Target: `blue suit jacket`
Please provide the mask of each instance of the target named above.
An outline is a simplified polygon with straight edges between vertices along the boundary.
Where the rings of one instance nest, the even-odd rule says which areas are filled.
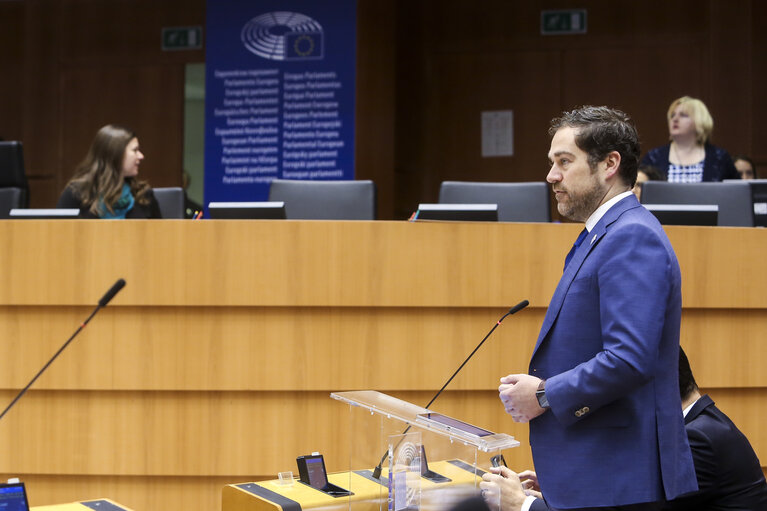
[[[546,379],[546,392],[551,409],[530,422],[530,440],[538,479],[549,504],[556,508],[611,506],[660,501],[697,489],[692,458],[684,429],[678,385],[678,357],[681,310],[681,278],[678,263],[667,236],[655,218],[632,195],[619,201],[603,216],[573,256],[551,299],[530,364],[530,374]]]

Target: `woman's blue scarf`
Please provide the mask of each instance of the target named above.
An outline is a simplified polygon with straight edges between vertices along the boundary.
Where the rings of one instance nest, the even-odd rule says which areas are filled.
[[[135,203],[134,197],[132,196],[130,187],[128,183],[123,183],[122,192],[120,197],[114,204],[112,208],[114,212],[111,214],[104,204],[103,199],[99,199],[99,218],[106,219],[125,219],[128,211],[132,209]]]

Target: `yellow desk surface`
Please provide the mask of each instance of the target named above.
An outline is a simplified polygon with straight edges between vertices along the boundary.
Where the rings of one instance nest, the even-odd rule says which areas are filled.
[[[333,484],[352,491],[351,497],[333,497],[297,481],[292,485],[283,485],[277,480],[233,484],[224,486],[222,496],[222,511],[288,511],[290,501],[299,504],[301,509],[328,509],[348,507],[350,499],[354,504],[355,510],[360,511],[364,509],[375,510],[388,499],[388,489],[386,485],[371,480],[361,475],[357,471],[328,474],[328,481]],[[471,485],[475,484],[476,480],[470,464],[465,464],[466,468],[456,465],[460,460],[438,461],[430,463],[430,469],[450,479],[449,483],[437,483],[421,478],[422,490],[436,489],[440,486]],[[381,478],[386,483],[388,476],[388,470],[384,469]],[[280,503],[281,498],[290,499]]]
[[[52,505],[40,506],[35,506],[31,507],[31,511],[79,511],[99,509],[105,509],[109,508],[109,511],[113,511],[114,508],[112,508],[108,505],[117,506],[119,510],[130,511],[132,510],[108,499],[97,499],[86,501]],[[87,506],[83,503],[94,503],[95,507]]]

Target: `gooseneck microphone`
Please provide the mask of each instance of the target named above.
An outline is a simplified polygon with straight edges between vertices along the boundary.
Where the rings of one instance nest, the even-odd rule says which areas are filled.
[[[433,397],[425,407],[428,409],[472,357],[479,349],[506,317],[515,314],[529,305],[529,300],[524,300],[513,307],[501,317],[476,347],[441,388]],[[373,477],[376,479],[380,479],[383,463],[385,460],[388,453],[387,451],[382,457],[378,464],[373,471]],[[401,433],[404,434],[408,432],[411,426],[409,426]]]
[[[97,306],[88,317],[76,330],[72,335],[40,370],[32,379],[19,393],[11,402],[0,415],[0,421],[14,405],[70,343],[85,327],[100,309],[106,306],[125,285],[126,283],[124,279],[118,279],[115,283],[103,296],[99,301]]]

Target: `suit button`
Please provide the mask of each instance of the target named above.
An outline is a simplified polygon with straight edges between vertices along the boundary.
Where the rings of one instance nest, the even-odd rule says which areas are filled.
[[[590,410],[588,406],[587,406],[582,409],[583,414],[585,414],[589,412]]]
[[[580,417],[582,414],[581,410],[578,410],[574,412],[574,413],[576,417]]]

